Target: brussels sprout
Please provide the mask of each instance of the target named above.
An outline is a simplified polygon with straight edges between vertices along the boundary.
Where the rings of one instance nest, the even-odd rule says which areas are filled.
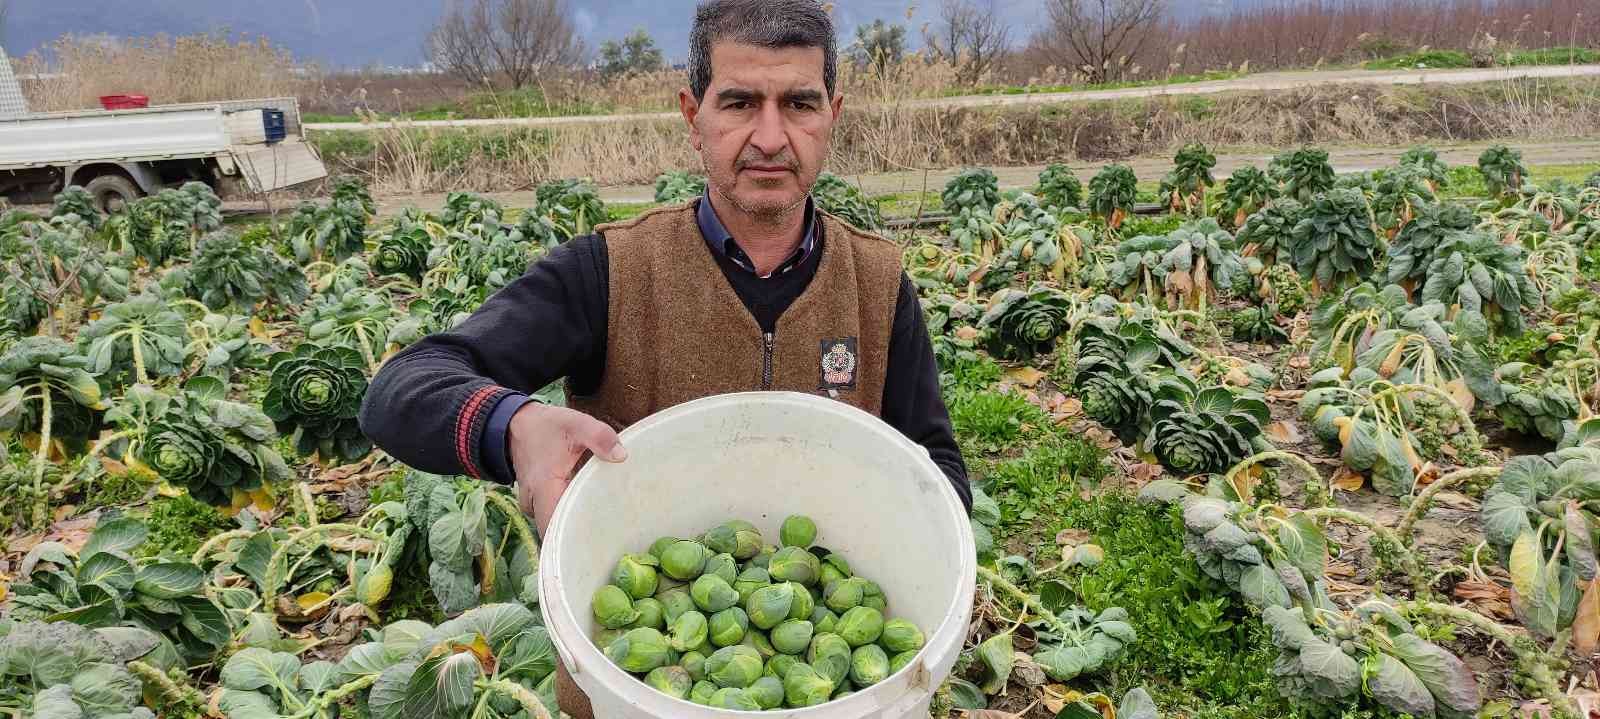
[[[622,635],[626,633],[627,629],[623,628],[617,629],[602,629],[596,632],[594,639],[596,646],[603,650]]]
[[[790,582],[795,591],[794,600],[787,618],[794,619],[804,619],[809,620],[811,615],[818,604],[816,597],[817,593],[814,589],[809,589],[799,584]]]
[[[710,707],[735,710],[756,711],[761,709],[760,705],[742,689],[734,688],[724,688],[715,692],[708,703]]]
[[[741,603],[748,602],[750,594],[762,587],[768,586],[772,583],[766,569],[752,566],[747,568],[738,575],[733,585],[734,589],[739,593]]]
[[[878,610],[868,607],[862,606],[850,609],[842,614],[837,623],[837,634],[854,647],[877,642],[885,625],[881,614]]]
[[[704,671],[704,663],[707,656],[700,651],[689,651],[682,654],[679,661],[679,665],[683,667],[694,681],[699,681],[705,678]]]
[[[787,654],[777,654],[767,660],[765,671],[766,675],[782,680],[793,666],[804,662],[799,656]]]
[[[791,515],[784,520],[780,529],[780,542],[785,547],[795,547],[806,548],[813,544],[817,535],[817,528],[815,522],[811,519],[802,515]]]
[[[807,654],[807,663],[831,682],[836,684],[841,681],[848,675],[852,656],[852,649],[844,639],[836,634],[815,635]]]
[[[656,594],[658,581],[656,567],[659,561],[651,555],[626,554],[618,562],[613,572],[612,583],[621,588],[633,599],[641,599]]]
[[[750,565],[766,569],[769,568],[770,561],[777,551],[777,547],[770,545],[766,545],[753,557],[750,560]]]
[[[861,605],[867,607],[874,609],[881,613],[886,612],[887,606],[886,597],[877,583],[867,580]]]
[[[749,628],[749,620],[745,611],[737,607],[731,607],[713,615],[710,619],[709,626],[709,637],[713,645],[720,647],[726,647],[735,645],[742,641]]]
[[[767,710],[779,707],[785,699],[783,685],[781,680],[772,676],[764,676],[756,680],[750,687],[745,689],[745,693],[755,700],[760,709]]]
[[[718,612],[738,604],[738,594],[729,583],[725,581],[719,576],[711,574],[705,574],[696,579],[690,587],[690,595],[693,599],[695,604],[703,611],[710,612]]]
[[[745,606],[752,624],[763,630],[770,629],[789,617],[796,593],[796,587],[788,582],[760,588],[752,592]]]
[[[779,550],[773,555],[768,566],[769,575],[776,581],[791,581],[806,585],[815,584],[820,571],[820,563],[816,556],[800,547],[789,546]]]
[[[819,634],[824,633],[833,633],[836,628],[837,616],[835,613],[823,606],[817,606],[813,612],[810,621],[813,623],[815,632]]]
[[[703,570],[703,575],[713,575],[721,578],[731,586],[737,581],[738,573],[738,567],[737,562],[731,554],[721,553],[709,557]]]
[[[885,622],[879,641],[887,651],[895,654],[921,649],[925,641],[925,637],[921,630],[908,620],[897,618]]]
[[[635,610],[632,600],[624,590],[614,585],[605,585],[596,592],[592,601],[592,610],[595,618],[602,627],[609,629],[618,629],[630,625],[639,618],[639,612]]]
[[[684,581],[693,580],[700,576],[707,560],[711,555],[704,545],[691,540],[679,540],[665,549],[660,560],[660,568],[667,576]]]
[[[818,579],[818,584],[824,587],[828,587],[839,581],[849,577],[831,564],[824,562],[821,566]]]
[[[634,623],[630,624],[628,628],[648,627],[660,630],[665,627],[665,611],[664,606],[658,599],[647,597],[634,601],[634,609],[638,612],[639,616]]]
[[[687,587],[678,587],[658,594],[655,598],[664,606],[663,617],[668,624],[672,623],[682,614],[687,611],[692,611],[697,609]]]
[[[691,690],[689,698],[692,702],[703,705],[709,705],[712,697],[718,689],[714,683],[705,680],[701,680],[696,682]]]
[[[804,620],[787,619],[772,629],[770,639],[772,645],[777,651],[787,654],[799,654],[804,652],[810,644],[814,629],[814,625],[810,621]]]
[[[646,684],[663,693],[678,699],[683,699],[687,698],[694,682],[688,671],[680,666],[663,666],[650,671],[644,680]]]
[[[658,577],[656,597],[659,598],[662,593],[675,589],[687,587],[687,583],[672,578],[666,575],[662,572],[658,571],[657,575]]]
[[[630,630],[605,648],[605,655],[624,670],[635,673],[644,673],[668,664],[670,650],[666,638],[658,631],[649,627]]]
[[[789,706],[797,708],[819,705],[829,701],[834,689],[834,682],[823,676],[812,667],[805,664],[795,664],[783,679],[786,699]]]
[[[705,671],[709,679],[720,687],[744,688],[752,684],[761,676],[764,669],[764,662],[757,652],[749,647],[741,645],[735,645],[716,650],[705,662]]]
[[[766,633],[759,631],[747,631],[741,643],[752,648],[756,649],[764,661],[778,653],[772,645]]]
[[[761,535],[753,524],[740,520],[734,520],[714,528],[705,535],[704,541],[714,552],[727,553],[740,560],[747,560],[757,555],[763,547]]]
[[[882,648],[874,644],[869,644],[857,648],[853,653],[851,662],[850,677],[852,682],[855,686],[865,688],[880,682],[888,676],[890,663],[889,658]]]
[[[920,651],[917,650],[909,650],[894,655],[890,660],[889,671],[890,676],[897,673],[912,662]]]
[[[855,691],[847,686],[840,686],[830,698],[830,701],[838,700],[847,697]]]
[[[867,583],[859,578],[852,577],[844,579],[837,580],[827,585],[824,591],[824,602],[830,610],[841,613],[861,605]]]
[[[681,652],[690,652],[705,649],[709,630],[709,622],[705,615],[698,611],[687,611],[679,615],[671,625],[670,645],[674,649]]]
[[[654,541],[647,552],[659,561],[663,556],[667,548],[681,540],[677,538],[669,536],[664,536]]]

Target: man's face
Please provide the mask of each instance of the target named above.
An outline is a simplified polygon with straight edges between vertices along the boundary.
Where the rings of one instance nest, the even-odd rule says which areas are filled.
[[[776,217],[800,205],[819,174],[829,149],[829,135],[842,107],[842,97],[828,97],[823,74],[823,51],[819,48],[772,49],[732,42],[714,44],[711,55],[712,80],[703,100],[697,101],[687,89],[680,92],[680,107],[689,126],[692,144],[702,157],[712,191],[719,193],[743,211],[757,216]]]

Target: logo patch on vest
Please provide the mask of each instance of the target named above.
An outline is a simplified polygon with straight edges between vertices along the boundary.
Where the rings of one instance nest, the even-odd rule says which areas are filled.
[[[854,390],[856,386],[856,373],[858,362],[857,337],[852,337],[823,339],[820,343],[820,379],[819,390]]]

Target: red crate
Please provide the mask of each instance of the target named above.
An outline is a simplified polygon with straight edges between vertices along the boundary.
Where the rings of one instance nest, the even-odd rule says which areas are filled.
[[[122,110],[146,108],[148,104],[148,97],[143,95],[121,94],[102,96],[99,99],[105,110]]]

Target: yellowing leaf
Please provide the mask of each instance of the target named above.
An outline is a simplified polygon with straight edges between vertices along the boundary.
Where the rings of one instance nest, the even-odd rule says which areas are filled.
[[[1465,412],[1470,414],[1475,406],[1476,398],[1467,386],[1464,379],[1459,377],[1447,383],[1444,388],[1446,392]]]
[[[1329,480],[1332,488],[1348,492],[1355,492],[1361,489],[1365,483],[1365,476],[1361,473],[1352,470],[1342,465]]]
[[[310,592],[298,596],[295,600],[302,612],[309,612],[330,599],[330,595],[323,592]]]
[[[1037,367],[1014,367],[1005,371],[1005,378],[1012,381],[1023,387],[1027,387],[1031,388],[1039,383],[1039,380],[1044,379],[1044,373],[1039,371]]]
[[[1579,604],[1572,626],[1572,646],[1583,655],[1593,655],[1600,646],[1600,576],[1589,581]]]
[[[249,492],[247,496],[251,503],[258,511],[267,512],[273,509],[275,502],[269,492],[264,488]]]
[[[1520,596],[1531,599],[1537,596],[1540,591],[1542,557],[1536,534],[1531,530],[1525,529],[1514,542],[1510,553],[1508,566],[1514,589]]]
[[[1408,343],[1402,341],[1397,343],[1391,350],[1380,365],[1378,372],[1383,378],[1390,378],[1398,370]]]
[[[1273,441],[1280,444],[1297,444],[1304,438],[1293,420],[1280,420],[1272,423],[1265,428],[1265,434]]]

